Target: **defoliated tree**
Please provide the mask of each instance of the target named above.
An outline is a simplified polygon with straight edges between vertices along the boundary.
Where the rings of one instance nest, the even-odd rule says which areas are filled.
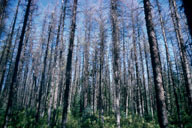
[[[154,25],[152,19],[152,12],[150,0],[144,0],[144,8],[146,24],[148,36],[149,43],[151,56],[152,65],[154,78],[155,89],[156,93],[157,107],[158,117],[159,123],[161,128],[167,128],[168,126],[168,122],[166,106],[165,101],[164,90],[163,86],[162,75],[160,59],[157,43],[156,37],[155,34]]]
[[[71,26],[70,30],[69,45],[67,58],[67,62],[65,76],[65,84],[64,82],[65,86],[64,95],[63,104],[63,108],[62,121],[61,126],[62,128],[66,128],[67,118],[68,107],[69,99],[70,88],[71,82],[72,66],[72,58],[74,43],[75,34],[76,26],[76,20],[77,10],[77,6],[78,0],[74,0],[73,4],[72,15]]]

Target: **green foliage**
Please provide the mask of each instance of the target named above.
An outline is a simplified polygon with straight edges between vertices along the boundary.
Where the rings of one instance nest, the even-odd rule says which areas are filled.
[[[103,116],[104,123],[102,125],[102,119],[99,119],[99,114],[97,113],[93,113],[93,111],[91,107],[87,107],[83,112],[82,116],[79,116],[79,110],[75,112],[75,116],[71,111],[68,115],[68,117],[67,128],[116,128],[116,121],[115,114],[112,114]],[[35,121],[35,115],[36,113],[34,109],[29,109],[25,111],[23,110],[18,110],[13,112],[12,119],[8,124],[8,128],[49,128],[46,114],[43,118],[41,117],[39,122],[38,125]],[[130,114],[126,117],[124,113],[121,113],[121,128],[159,128],[158,121],[157,123],[157,118],[154,120],[147,120],[142,117],[135,115]],[[191,128],[192,126],[192,116],[189,115],[185,113],[183,113],[182,120],[183,125],[184,123],[184,128]],[[60,128],[60,125],[62,117],[62,108],[59,108],[55,111],[57,111],[57,115],[58,119],[55,124],[54,128]],[[178,123],[175,115],[171,117],[173,118],[169,118],[169,128],[176,128],[178,127]],[[0,108],[0,126],[2,126],[4,115],[4,110]]]
[[[42,118],[40,118],[40,120],[38,124],[36,124],[35,117],[35,110],[31,109],[27,109],[29,110],[24,111],[26,110],[17,110],[17,111],[15,110],[13,111],[11,117],[11,121],[8,122],[8,128],[33,128],[35,126],[37,128],[47,128],[48,126],[47,127],[46,117]],[[1,110],[2,115],[1,113],[0,120],[1,118],[0,122],[0,126],[2,126],[3,123],[4,113],[3,114]]]
[[[104,127],[107,128],[115,128],[116,126],[116,121],[115,116],[105,116],[104,119]]]
[[[84,128],[84,127],[87,128],[99,128],[101,123],[99,120],[99,116],[97,114],[93,114],[93,109],[92,111],[91,107],[87,107],[83,112],[83,114],[81,118],[81,127]]]
[[[178,113],[177,112],[173,113],[174,114],[170,116],[169,119],[169,128],[179,128],[180,124],[184,126],[184,128],[192,128],[192,115],[187,114],[185,111],[181,111],[181,122],[178,121]]]
[[[126,127],[131,128],[159,128],[159,127],[158,123],[154,120],[151,121],[147,121],[143,118],[137,115],[130,115],[126,118],[122,118],[121,121],[121,127],[124,128],[128,128]]]
[[[3,124],[4,116],[4,109],[0,108],[0,128]]]
[[[189,115],[185,113],[183,117],[182,121],[185,127],[186,128],[192,128],[192,115]]]
[[[67,128],[80,128],[79,121],[79,120],[70,114],[68,116]]]
[[[74,97],[74,101],[72,103],[71,112],[73,116],[78,117],[80,116],[80,95],[79,95],[76,93]]]
[[[108,116],[104,116],[104,124],[102,125],[102,123],[99,118],[99,115],[97,114],[92,114],[92,110],[90,108],[86,108],[83,113],[83,116],[78,118],[79,117],[75,117],[70,114],[69,113],[68,119],[67,128],[102,128],[101,126],[104,128],[116,128],[116,120],[115,115]],[[155,120],[150,121],[146,121],[145,119],[140,117],[136,115],[135,116],[129,115],[126,119],[126,117],[122,115],[121,122],[121,128],[159,128],[158,122],[154,121]]]

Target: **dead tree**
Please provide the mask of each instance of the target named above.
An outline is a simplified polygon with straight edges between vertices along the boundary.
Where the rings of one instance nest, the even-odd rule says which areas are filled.
[[[112,38],[113,52],[112,50],[113,54],[113,72],[115,88],[115,102],[116,116],[116,120],[117,128],[120,128],[120,56],[119,39],[118,34],[119,36],[118,23],[118,19],[117,15],[118,17],[117,10],[117,1],[115,0],[111,0],[111,16],[112,32]]]
[[[178,44],[179,48],[180,51],[179,51],[181,59],[181,63],[183,71],[183,72],[185,83],[187,93],[188,101],[189,111],[192,112],[192,87],[191,74],[189,65],[187,57],[186,48],[183,37],[181,30],[180,20],[179,19],[179,15],[177,11],[176,1],[174,0],[169,0],[169,4],[171,12],[171,15],[175,31]]]
[[[30,11],[32,0],[28,0],[27,8],[26,9],[24,19],[22,30],[20,38],[18,50],[15,63],[13,75],[11,81],[9,93],[8,97],[8,101],[6,109],[4,118],[3,127],[7,127],[6,126],[9,119],[8,115],[11,111],[11,109],[13,105],[14,91],[14,87],[15,89],[14,85],[17,79],[16,79],[17,77],[17,73],[18,71],[20,58],[22,50],[23,42],[25,34],[25,31],[27,24]]]
[[[161,128],[167,128],[168,126],[168,122],[166,106],[165,101],[164,91],[162,79],[162,75],[160,59],[157,44],[158,46],[155,34],[154,25],[152,19],[152,12],[150,0],[144,0],[144,8],[146,24],[147,29],[148,37],[150,48],[151,58],[153,70],[154,80],[156,95],[157,105],[158,117],[159,123]]]
[[[186,15],[189,28],[189,30],[192,38],[192,17],[191,19],[192,15],[192,11],[191,4],[189,0],[181,0],[183,1],[183,5],[184,9]]]
[[[51,17],[52,18],[49,24],[48,33],[48,38],[46,46],[45,54],[43,60],[43,67],[41,79],[39,90],[39,95],[37,101],[38,102],[37,105],[36,117],[35,118],[37,123],[38,123],[40,114],[41,104],[42,97],[43,93],[43,91],[45,88],[45,75],[47,67],[47,60],[48,56],[49,48],[50,43],[53,30],[53,22],[52,22],[54,17],[52,16],[54,15],[52,12]]]
[[[170,78],[170,84],[172,84],[174,93],[176,107],[177,109],[179,123],[181,120],[180,111],[178,98],[176,84],[174,78],[172,66],[170,59],[170,55],[168,47],[167,39],[166,35],[164,22],[162,16],[161,11],[161,7],[158,0],[156,0],[157,8],[158,6],[159,19],[161,26],[162,33],[165,47],[166,52],[166,56],[168,71],[168,75],[170,75],[169,80]],[[181,125],[180,127],[182,127]]]
[[[75,35],[76,21],[77,8],[77,4],[78,0],[74,0],[72,12],[72,18],[70,32],[69,42],[69,46],[67,58],[67,62],[65,76],[65,88],[64,92],[63,107],[62,121],[61,126],[62,128],[66,128],[67,118],[68,107],[69,99],[69,95],[70,91],[69,93],[71,82],[71,76],[72,72],[71,74],[72,68],[72,58],[74,42]]]
[[[2,88],[5,75],[6,70],[6,66],[11,52],[11,47],[14,34],[15,27],[17,19],[18,12],[20,4],[20,0],[19,0],[17,5],[16,10],[14,17],[13,23],[12,25],[10,34],[8,36],[8,40],[7,40],[8,42],[5,49],[4,50],[1,56],[3,57],[1,57],[2,59],[0,61],[1,68],[0,69],[1,74],[0,85],[0,93],[2,89]],[[1,62],[3,61],[4,63]],[[5,60],[2,60],[3,59]]]

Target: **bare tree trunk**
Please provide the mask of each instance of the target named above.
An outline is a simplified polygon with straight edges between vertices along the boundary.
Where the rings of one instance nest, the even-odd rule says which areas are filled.
[[[187,19],[189,30],[192,38],[192,11],[191,4],[189,0],[182,0],[183,2],[184,9]]]
[[[10,35],[8,35],[8,42],[7,46],[8,45],[6,49],[5,47],[5,51],[2,53],[1,57],[2,55],[2,59],[4,59],[4,55],[5,56],[5,60],[1,60],[0,61],[2,61],[6,62],[3,64],[0,62],[1,68],[0,67],[0,72],[2,72],[0,84],[0,92],[2,91],[2,87],[5,75],[6,70],[6,66],[8,61],[11,50],[11,47],[14,33],[16,21],[17,21],[17,17],[20,4],[20,0],[19,0],[17,6],[16,11],[14,17],[13,24],[12,26]]]
[[[112,31],[112,35],[113,51],[113,72],[115,88],[115,102],[116,116],[116,120],[117,128],[120,128],[120,116],[121,118],[120,113],[120,77],[119,73],[120,69],[120,58],[119,56],[120,52],[119,43],[119,39],[118,35],[119,33],[118,26],[117,9],[117,1],[115,0],[111,0],[111,15]]]
[[[181,27],[179,21],[179,16],[177,12],[177,9],[175,0],[169,0],[170,9],[175,31],[176,33],[178,43],[180,51],[181,60],[183,72],[187,94],[188,100],[189,110],[191,114],[192,111],[192,85],[190,69],[188,62],[186,50],[183,37],[181,31]]]
[[[52,28],[53,30],[52,26],[53,28],[52,23],[52,21],[49,23],[48,38],[45,53],[43,60],[43,69],[41,79],[39,90],[39,93],[37,106],[36,117],[35,116],[36,122],[37,123],[38,123],[40,114],[41,104],[42,97],[43,93],[43,89],[45,88],[45,75],[47,66],[47,62],[49,47],[50,42],[51,38],[52,30],[53,32]],[[51,20],[53,20],[53,15],[52,13],[52,18]]]
[[[103,98],[101,97],[103,97],[102,93],[102,89],[104,85],[103,73],[104,59],[105,53],[104,55],[105,43],[105,30],[104,25],[102,20],[102,18],[99,26],[100,32],[100,60],[99,75],[99,98],[98,102],[99,110],[99,119],[103,122],[101,123],[105,123],[102,121],[104,121],[103,116],[103,108],[104,110],[103,106],[104,108],[103,102]],[[103,127],[103,124],[102,125]]]
[[[1,0],[0,3],[0,38],[3,31],[5,24],[4,26],[5,22],[4,24],[5,20],[5,19],[7,15],[7,9],[9,1],[10,0]]]
[[[172,84],[174,93],[175,100],[178,116],[178,120],[180,124],[181,122],[181,118],[179,105],[178,100],[176,85],[174,78],[172,66],[170,59],[170,55],[169,53],[167,39],[166,35],[164,22],[162,16],[161,12],[161,8],[158,0],[156,0],[156,3],[158,8],[159,18],[161,26],[162,33],[165,47],[166,53],[167,66],[169,71],[167,72],[170,72],[170,84]],[[180,126],[181,127],[182,127],[181,123]]]
[[[54,91],[52,92],[54,96],[53,95],[51,100],[50,98],[50,101],[54,100],[53,113],[52,123],[49,121],[51,121],[51,117],[52,109],[51,111],[52,107],[52,104],[50,104],[48,115],[48,122],[50,123],[51,127],[54,127],[55,123],[56,123],[55,120],[57,105],[59,105],[56,103],[60,101],[57,100],[58,96],[57,95],[59,87],[58,88],[59,84],[58,86],[57,79],[58,79],[57,76],[59,75],[55,74],[59,71],[57,69],[58,65],[57,61],[58,55],[58,47],[60,39],[60,37],[62,22],[66,21],[65,20],[65,11],[67,0],[65,0],[65,3],[63,4],[62,5],[60,13],[59,22],[58,26],[57,31],[56,43],[54,56],[53,69],[53,75],[50,76],[54,78],[51,79],[57,82],[55,82],[52,82],[56,87],[53,86],[52,88],[54,88]],[[64,13],[63,11],[64,8]]]
[[[89,99],[89,48],[90,42],[91,26],[91,16],[86,8],[85,13],[85,37],[84,52],[84,85],[83,89],[84,97],[84,108],[86,108],[89,104],[90,106]]]
[[[133,40],[133,45],[134,59],[135,63],[136,77],[136,87],[137,85],[136,90],[136,96],[137,106],[137,110],[140,116],[142,116],[142,107],[141,100],[142,102],[141,96],[141,92],[140,94],[141,90],[140,83],[139,71],[138,60],[137,55],[136,40],[136,34],[135,25],[135,21],[133,15],[134,14],[133,9],[131,13],[132,19],[132,27],[133,35],[132,33],[133,38],[132,36]]]
[[[70,33],[69,46],[67,60],[66,70],[65,77],[65,84],[66,88],[65,86],[64,97],[63,107],[62,122],[61,127],[64,128],[66,128],[67,118],[68,107],[69,93],[70,93],[69,91],[71,83],[71,77],[72,63],[72,59],[73,49],[75,34],[76,20],[77,8],[77,4],[78,0],[74,0],[72,14],[71,28]]]
[[[127,82],[126,75],[127,75],[126,72],[126,60],[125,53],[126,55],[125,44],[125,25],[124,21],[122,21],[123,27],[123,34],[122,32],[123,36],[122,34],[123,38],[122,36],[123,40],[122,38],[123,42],[123,88],[125,88],[125,96],[124,94],[125,98],[125,109],[126,119],[128,116],[128,109],[129,103],[128,102],[129,98],[128,100],[129,96],[129,90],[128,83],[130,82]]]
[[[165,99],[163,86],[162,79],[162,72],[161,70],[160,59],[157,45],[157,41],[155,36],[154,25],[152,19],[152,12],[150,0],[144,0],[144,5],[145,17],[147,30],[149,42],[151,55],[152,66],[153,68],[154,79],[156,94],[157,103],[158,117],[159,123],[161,128],[167,128],[168,126],[167,110],[166,109]]]
[[[145,105],[144,106],[146,113],[147,116],[149,114],[148,105],[148,92],[145,79],[144,64],[143,60],[143,56],[140,41],[141,43],[140,38],[140,30],[138,30],[138,34],[139,42],[138,41],[140,56],[141,65],[142,73],[143,80],[144,92],[144,99]],[[140,27],[139,25],[138,27]]]
[[[96,102],[97,104],[96,100],[97,102],[96,93],[96,89],[97,75],[97,68],[96,70],[97,66],[97,48],[95,48],[93,62],[93,91],[92,89],[93,95],[92,93],[93,97],[92,100],[93,98],[93,104],[92,102],[93,106],[93,113],[96,113],[96,107],[97,109],[96,105],[97,106]]]
[[[13,74],[10,86],[9,96],[8,97],[8,101],[6,109],[5,114],[3,125],[4,126],[1,126],[6,128],[8,126],[6,126],[9,119],[8,115],[11,111],[12,105],[13,105],[14,91],[14,83],[15,85],[18,70],[20,58],[23,44],[23,40],[25,35],[25,31],[27,24],[30,11],[31,4],[32,0],[28,0],[27,8],[25,14],[24,19],[23,26],[20,38],[18,50],[16,58],[16,60]]]
[[[147,74],[148,86],[148,90],[151,90],[152,88],[152,83],[150,78],[149,65],[148,60],[147,49],[146,42],[147,44],[144,33],[143,34],[144,48],[145,63],[146,65]],[[154,113],[153,112],[153,106],[152,108],[153,104],[153,99],[152,99],[153,91],[149,91],[149,97],[151,100],[149,100],[150,109],[152,117],[153,117]]]
[[[13,73],[12,69],[14,69],[14,61],[15,63],[14,58],[14,52],[16,48],[18,40],[19,40],[19,35],[20,35],[19,31],[20,33],[20,28],[18,28],[17,31],[17,33],[13,48],[11,52],[10,58],[10,62],[8,66],[9,66],[9,68],[6,76],[5,85],[2,91],[2,95],[6,95],[4,94],[8,93],[8,91],[10,83],[9,82],[11,78],[10,78],[12,75],[12,71]]]

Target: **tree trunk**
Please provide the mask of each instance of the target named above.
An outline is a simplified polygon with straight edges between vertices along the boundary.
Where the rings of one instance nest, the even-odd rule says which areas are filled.
[[[161,70],[160,59],[157,45],[157,41],[155,36],[154,25],[152,19],[152,13],[151,4],[149,0],[144,0],[144,8],[146,24],[148,36],[150,48],[151,58],[153,70],[154,79],[156,95],[157,103],[158,118],[159,122],[161,128],[167,128],[168,126],[168,122],[166,106],[165,101],[164,90],[162,80],[162,72]]]
[[[132,33],[133,38],[132,36],[133,44],[134,59],[135,63],[136,77],[136,96],[137,106],[137,110],[140,116],[142,116],[142,106],[141,101],[142,103],[141,94],[141,89],[139,73],[139,68],[137,55],[136,40],[136,34],[135,25],[135,21],[133,16],[134,14],[133,9],[131,13],[132,19],[132,27],[133,35]]]
[[[169,76],[170,80],[170,84],[172,84],[174,93],[175,101],[177,110],[178,118],[179,123],[182,123],[181,122],[180,110],[179,106],[177,93],[176,84],[174,78],[172,66],[170,59],[170,55],[169,53],[167,39],[166,35],[164,22],[162,16],[161,12],[161,8],[158,0],[156,0],[156,3],[158,8],[159,18],[161,26],[162,33],[165,47],[166,53],[167,66],[169,71],[167,72],[170,72],[170,78]],[[181,127],[183,126],[180,124],[180,128]]]
[[[4,21],[5,23],[5,19],[7,15],[7,11],[9,0],[1,0],[0,3],[0,38],[1,36],[1,35],[5,26],[4,23],[5,25]]]
[[[61,126],[62,128],[66,128],[67,118],[68,105],[69,95],[70,92],[69,91],[71,83],[71,76],[72,72],[71,74],[72,66],[72,59],[73,49],[75,34],[76,20],[77,8],[77,4],[78,0],[74,0],[72,14],[71,28],[70,33],[69,46],[67,58],[66,72],[65,75],[65,85],[64,98],[63,107],[62,122]]]
[[[174,26],[179,47],[182,67],[183,71],[183,73],[185,81],[186,91],[187,91],[188,103],[190,113],[192,113],[192,85],[190,69],[188,62],[187,56],[186,49],[184,42],[184,41],[181,31],[181,27],[179,21],[179,16],[177,12],[177,9],[175,0],[169,0],[169,2],[171,13],[172,19]]]
[[[8,97],[8,101],[6,109],[4,118],[3,127],[6,127],[7,123],[7,122],[9,119],[8,115],[11,111],[12,106],[13,104],[13,100],[14,96],[13,96],[15,92],[14,91],[14,85],[17,79],[16,79],[19,66],[19,63],[22,49],[24,36],[25,36],[25,31],[27,24],[30,11],[31,4],[32,0],[28,0],[27,8],[25,13],[23,25],[21,34],[19,44],[18,50],[15,63],[14,70],[10,86],[10,89]]]
[[[148,92],[145,80],[145,74],[144,69],[143,56],[141,46],[140,41],[141,43],[140,38],[140,31],[138,28],[138,33],[139,43],[138,41],[140,55],[140,59],[142,72],[143,81],[144,91],[144,101],[145,103],[144,108],[146,109],[143,109],[147,112],[144,114],[148,115],[149,114],[148,107]],[[139,25],[138,27],[140,27]]]
[[[144,48],[145,63],[146,65],[147,74],[148,86],[148,90],[153,90],[152,85],[151,79],[150,78],[149,65],[148,60],[147,49],[146,42],[147,44],[144,33],[143,34]],[[153,104],[153,100],[154,100],[152,96],[153,95],[153,91],[149,91],[149,98],[152,100],[149,100],[149,102],[151,114],[152,118],[154,114],[153,113],[153,106],[152,108]]]
[[[8,45],[6,49],[5,47],[5,50],[2,54],[1,56],[3,57],[1,58],[6,60],[0,60],[1,61],[3,61],[6,63],[2,64],[0,61],[1,68],[0,67],[0,72],[2,72],[0,84],[0,93],[2,90],[2,88],[5,75],[6,70],[6,66],[8,61],[11,50],[11,47],[14,33],[16,21],[17,21],[17,17],[20,4],[20,0],[19,0],[17,6],[16,11],[14,17],[13,24],[12,26],[10,35],[8,35],[8,42],[7,46]],[[4,57],[5,55],[5,59]]]
[[[118,20],[117,15],[118,17],[117,12],[117,1],[115,0],[111,0],[111,15],[112,31],[112,36],[113,52],[113,72],[115,88],[115,102],[116,116],[116,120],[117,128],[120,128],[120,116],[121,118],[120,113],[120,74],[119,76],[120,72],[120,60],[119,53],[120,55],[119,39],[118,34],[119,36]]]
[[[183,1],[183,5],[184,9],[187,19],[189,30],[192,38],[192,11],[191,4],[189,0],[181,0]]]
[[[105,54],[104,56],[105,42],[105,33],[103,21],[102,20],[99,26],[100,32],[100,65],[99,69],[100,67],[99,72],[99,98],[98,102],[99,112],[99,117],[100,121],[103,121],[101,122],[104,123],[103,120],[105,120],[101,117],[103,117],[103,111],[104,107],[103,102],[104,101],[102,97],[103,97],[102,94],[102,89],[104,85],[103,73],[104,59]],[[104,125],[102,123],[102,126]]]
[[[39,92],[37,107],[36,115],[35,120],[36,118],[36,123],[38,123],[40,114],[41,104],[42,97],[43,93],[43,90],[45,87],[44,88],[45,84],[45,75],[47,66],[47,62],[49,47],[50,42],[51,38],[52,30],[53,32],[52,28],[53,30],[52,22],[50,22],[48,30],[48,41],[46,47],[45,54],[43,60],[43,69],[40,83]],[[53,20],[53,15],[52,13],[52,19],[50,20]]]

